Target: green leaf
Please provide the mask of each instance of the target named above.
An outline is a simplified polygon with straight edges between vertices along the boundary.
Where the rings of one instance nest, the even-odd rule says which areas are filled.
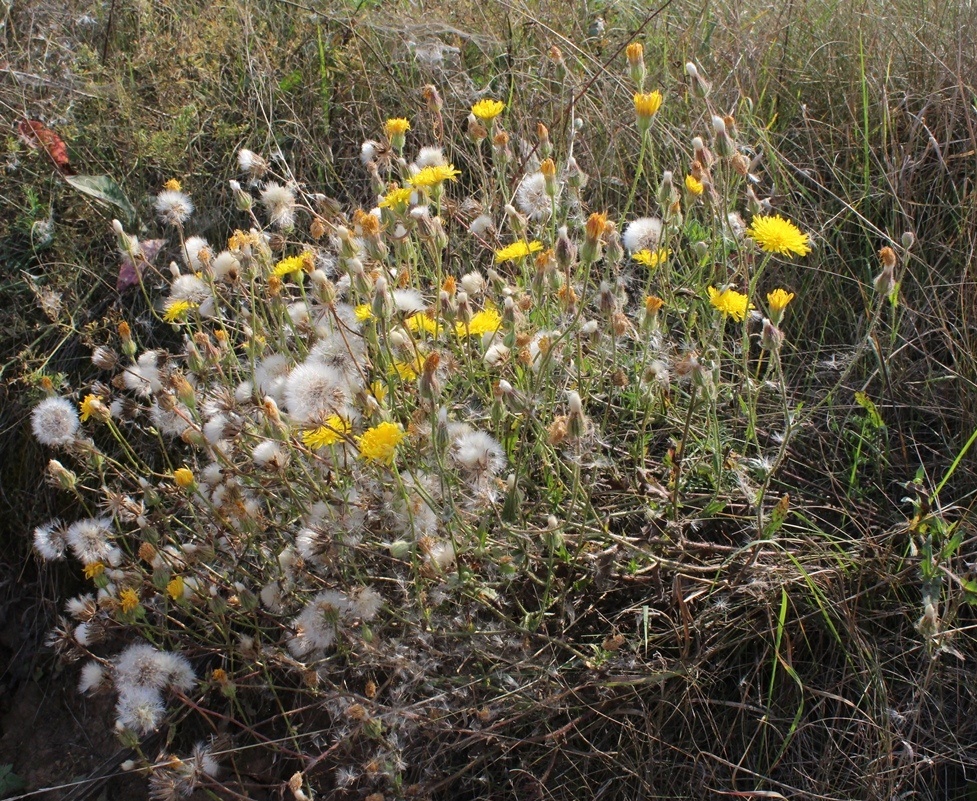
[[[867,412],[869,424],[876,429],[881,429],[886,426],[874,402],[863,392],[857,391],[855,394],[855,400]]]
[[[137,213],[116,181],[108,175],[76,175],[63,177],[74,188],[98,201],[114,206],[120,209],[125,217],[124,222],[131,226],[137,223]]]
[[[12,764],[4,764],[0,766],[0,798],[8,796],[25,788],[26,782],[20,777],[13,773]]]
[[[279,84],[279,87],[282,92],[288,93],[299,87],[302,83],[303,79],[303,75],[301,69],[295,69],[281,80]]]

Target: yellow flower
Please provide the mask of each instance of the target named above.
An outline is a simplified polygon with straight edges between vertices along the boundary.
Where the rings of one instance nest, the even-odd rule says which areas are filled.
[[[387,395],[387,387],[382,381],[376,380],[371,383],[370,388],[370,392],[377,403],[382,405]]]
[[[795,297],[795,293],[790,293],[780,287],[767,294],[768,303],[772,312],[782,312],[786,307]]]
[[[756,242],[763,251],[788,256],[795,254],[802,256],[807,255],[811,250],[809,243],[809,236],[801,231],[791,222],[779,216],[757,215],[752,218],[751,224],[745,233]]]
[[[389,368],[389,372],[398,376],[401,380],[408,381],[414,380],[423,366],[418,358],[412,361],[398,360],[393,362]]]
[[[663,98],[661,92],[656,90],[650,93],[636,93],[634,96],[634,104],[636,113],[639,118],[651,118],[657,113],[661,106]]]
[[[275,266],[273,270],[273,275],[281,277],[300,271],[308,264],[314,263],[314,258],[312,254],[308,252],[304,252],[298,256],[288,257],[279,261]]]
[[[707,288],[711,305],[721,313],[739,322],[744,320],[751,306],[746,295],[729,288],[720,291],[711,286]]]
[[[460,337],[471,336],[481,336],[487,333],[493,333],[498,330],[502,323],[502,319],[499,313],[493,307],[479,312],[474,315],[467,325],[461,322],[457,322],[455,328],[456,335]]]
[[[636,42],[631,42],[626,49],[626,56],[629,64],[633,66],[643,61],[643,44]]]
[[[137,592],[131,588],[124,588],[119,595],[119,600],[121,608],[124,613],[128,613],[139,607],[139,596]]]
[[[489,122],[499,115],[505,109],[505,104],[500,101],[492,99],[483,99],[474,104],[471,109],[471,112],[475,117],[483,122]]]
[[[670,250],[666,248],[661,248],[654,251],[645,249],[637,251],[633,255],[634,260],[650,269],[663,265],[671,254]]]
[[[228,240],[228,249],[234,251],[238,251],[247,246],[257,247],[261,242],[261,236],[255,232],[245,232],[237,228]]]
[[[176,485],[182,488],[189,488],[193,486],[195,482],[195,478],[193,472],[189,468],[181,467],[173,472],[173,478]]]
[[[186,300],[175,300],[168,303],[165,308],[163,316],[165,322],[174,323],[183,318],[189,310],[195,307],[196,305]]]
[[[644,300],[646,314],[653,315],[657,314],[664,305],[664,301],[660,298],[654,295],[647,295]]]
[[[543,249],[542,244],[538,241],[527,242],[522,239],[500,250],[496,251],[495,256],[496,263],[503,263],[509,261],[513,261],[530,255]]]
[[[97,578],[103,574],[106,566],[101,562],[94,562],[84,566],[84,577],[87,579],[93,579]]]
[[[310,448],[317,449],[332,445],[343,440],[349,433],[351,429],[349,422],[337,415],[332,415],[319,427],[303,432],[301,436],[303,442]]]
[[[82,422],[86,422],[94,415],[97,420],[101,412],[101,407],[104,407],[100,397],[93,394],[88,394],[81,403],[80,408],[80,418]]]
[[[399,425],[388,422],[384,422],[367,430],[358,440],[358,445],[361,458],[391,464],[397,447],[405,437],[405,433]]]
[[[168,582],[166,586],[166,591],[171,600],[178,601],[184,597],[185,589],[185,584],[182,576],[177,575]]]
[[[404,118],[389,118],[384,125],[384,132],[388,139],[392,139],[395,136],[403,136],[410,128],[410,124],[408,120]]]
[[[450,165],[435,165],[427,167],[421,170],[410,179],[409,183],[416,188],[429,188],[440,185],[446,180],[457,181],[457,176],[461,174],[454,166]]]
[[[380,201],[378,205],[380,208],[401,209],[409,205],[414,189],[407,187],[404,188],[395,188],[390,190]]]
[[[362,323],[374,318],[370,304],[360,304],[354,308],[354,313],[357,320]]]
[[[686,176],[685,181],[685,186],[689,193],[695,196],[699,196],[703,194],[704,189],[704,185],[691,174]]]
[[[182,186],[179,180],[172,178],[165,182],[163,186],[164,190],[178,192],[182,191]]]
[[[437,319],[433,318],[424,312],[417,312],[406,319],[406,325],[411,332],[416,333],[420,331],[437,336],[440,331],[440,325]]]

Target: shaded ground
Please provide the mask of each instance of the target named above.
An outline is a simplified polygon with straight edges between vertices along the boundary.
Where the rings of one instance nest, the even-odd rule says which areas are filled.
[[[42,646],[44,632],[37,630],[35,586],[21,586],[19,597],[0,606],[0,766],[11,765],[13,772],[26,783],[19,792],[44,800],[93,798],[116,799],[138,799],[145,796],[144,782],[118,773],[117,765],[127,754],[113,734],[113,713],[111,697],[86,698],[77,692],[75,671],[71,666],[63,667]],[[108,780],[88,781],[94,775]]]

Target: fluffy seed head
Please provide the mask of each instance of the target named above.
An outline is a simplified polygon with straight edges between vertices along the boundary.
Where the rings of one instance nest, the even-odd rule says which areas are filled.
[[[75,436],[80,424],[78,413],[73,403],[64,398],[52,397],[44,400],[34,408],[31,417],[32,429],[35,436],[41,444],[53,446],[61,446],[69,444],[75,440]]]
[[[283,186],[275,182],[269,182],[261,193],[261,200],[271,224],[283,229],[291,228],[294,224],[296,200],[294,192],[289,187]]]
[[[543,221],[549,218],[552,212],[553,201],[546,190],[547,178],[541,171],[525,177],[519,185],[515,194],[515,201],[520,211],[530,219],[536,221]]]
[[[187,221],[194,211],[194,205],[188,196],[184,192],[173,190],[165,190],[157,196],[154,207],[162,223],[176,227],[180,226]]]
[[[628,251],[632,253],[643,250],[657,250],[662,235],[662,223],[660,219],[651,217],[643,217],[635,220],[628,224],[623,233],[623,242]]]
[[[90,518],[77,521],[68,528],[65,536],[68,544],[75,556],[85,565],[108,562],[112,559],[112,542],[111,522],[109,518]]]

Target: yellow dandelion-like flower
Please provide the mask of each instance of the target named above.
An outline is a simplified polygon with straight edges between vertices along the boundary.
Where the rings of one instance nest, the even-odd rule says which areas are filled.
[[[797,226],[780,216],[756,215],[752,220],[750,225],[746,232],[748,236],[756,242],[763,251],[788,256],[794,254],[802,256],[810,254],[809,236],[801,232]]]
[[[357,439],[361,458],[391,464],[397,447],[406,436],[403,430],[399,425],[388,422],[383,422],[369,429]]]
[[[338,415],[331,415],[320,427],[303,432],[301,436],[303,443],[314,450],[338,443],[347,437],[351,429],[350,423]]]
[[[647,314],[654,315],[658,313],[664,305],[664,300],[657,296],[653,295],[647,295],[644,300],[645,308]]]
[[[419,358],[412,361],[402,360],[396,360],[390,365],[389,372],[397,375],[402,381],[410,381],[416,379],[423,366]]]
[[[461,174],[452,164],[447,165],[434,165],[421,169],[418,173],[411,177],[409,182],[413,188],[431,188],[439,185],[448,180],[457,181],[457,176]]]
[[[164,309],[163,318],[165,322],[174,323],[184,318],[186,315],[196,305],[186,300],[175,300],[168,303]]]
[[[378,380],[371,382],[369,389],[371,394],[378,404],[383,404],[387,394],[387,387],[384,382]]]
[[[92,394],[88,394],[81,403],[80,408],[80,418],[82,422],[86,422],[94,415],[99,413],[102,402],[99,396]]]
[[[634,96],[634,104],[636,113],[639,118],[651,118],[656,114],[662,105],[663,99],[662,93],[657,90],[649,93],[636,93]]]
[[[502,263],[515,260],[526,257],[543,249],[542,243],[538,241],[527,242],[522,239],[500,250],[496,251],[495,256],[496,263]]]
[[[180,181],[174,178],[172,178],[165,182],[163,186],[164,190],[169,191],[173,191],[178,192],[182,191],[182,186]]]
[[[173,479],[177,486],[184,488],[189,488],[193,486],[195,482],[195,478],[193,472],[189,468],[181,467],[173,472]]]
[[[313,263],[313,257],[311,253],[305,252],[297,256],[288,257],[279,261],[275,266],[272,274],[278,277],[283,277],[303,270],[307,264]]]
[[[654,269],[664,264],[671,254],[670,249],[665,248],[661,248],[654,251],[646,249],[640,250],[636,252],[632,256],[634,260],[650,269]]]
[[[751,306],[746,295],[729,288],[719,291],[710,285],[708,292],[711,305],[721,313],[732,318],[736,321],[740,322],[744,320]]]
[[[406,319],[406,326],[412,333],[423,332],[437,336],[440,332],[440,324],[438,320],[424,312],[417,312]]]
[[[685,177],[685,186],[689,193],[695,196],[699,196],[703,194],[704,190],[704,184],[690,174]]]
[[[409,205],[411,197],[414,191],[412,188],[408,187],[391,189],[379,202],[379,208],[387,208],[397,210],[403,209]]]
[[[138,593],[133,588],[124,588],[119,594],[119,599],[121,610],[127,614],[136,609],[139,605],[140,601]]]
[[[362,323],[371,320],[374,316],[370,304],[359,304],[354,309],[354,314],[357,320]]]
[[[474,104],[471,109],[471,112],[475,117],[483,122],[489,122],[499,115],[505,109],[505,104],[500,101],[492,99],[483,99]]]
[[[101,576],[105,570],[105,565],[101,562],[94,562],[84,566],[84,577],[87,579],[95,579]]]
[[[498,311],[493,308],[489,308],[475,314],[467,324],[461,322],[457,322],[455,328],[456,335],[460,337],[473,336],[481,336],[487,333],[493,333],[501,327],[502,322],[502,318]]]
[[[780,287],[767,294],[767,298],[770,309],[774,312],[782,312],[786,307],[795,297],[795,293],[790,293]]]
[[[384,125],[384,132],[389,140],[396,136],[403,136],[410,128],[410,122],[405,118],[389,118]]]
[[[168,582],[166,586],[166,592],[172,601],[178,601],[184,597],[185,589],[185,584],[182,576],[177,575]]]

